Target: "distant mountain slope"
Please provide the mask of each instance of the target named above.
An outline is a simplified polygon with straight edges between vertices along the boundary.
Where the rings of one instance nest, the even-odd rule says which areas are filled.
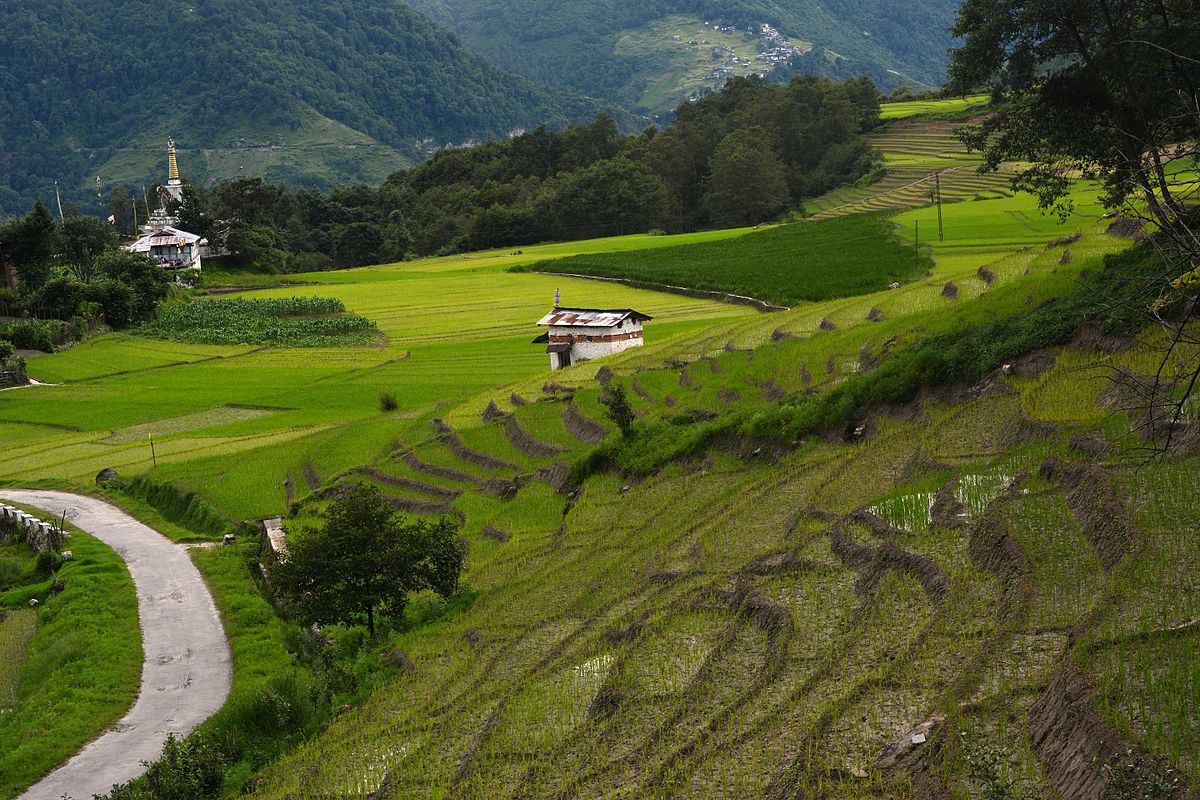
[[[590,118],[605,105],[565,91],[547,89],[496,68],[425,17],[395,0],[134,0],[109,4],[91,0],[9,0],[0,19],[0,214],[23,209],[34,194],[48,194],[57,178],[68,195],[95,204],[94,179],[136,186],[161,175],[166,137],[173,134],[184,152],[184,171],[194,178],[263,173],[295,183],[326,184],[377,178],[437,146],[504,134],[541,123],[560,124]]]
[[[669,111],[668,92],[651,92],[648,97],[664,104],[645,106],[646,93],[665,68],[661,58],[687,43],[659,35],[659,53],[632,54],[620,45],[629,32],[644,30],[666,17],[686,13],[697,23],[714,20],[744,28],[769,23],[792,40],[814,44],[812,52],[798,59],[792,70],[841,77],[866,74],[886,89],[901,83],[931,86],[942,84],[952,41],[948,31],[960,0],[785,0],[407,0],[414,6],[460,33],[474,49],[501,66],[531,78],[620,102],[629,107],[652,112]]]

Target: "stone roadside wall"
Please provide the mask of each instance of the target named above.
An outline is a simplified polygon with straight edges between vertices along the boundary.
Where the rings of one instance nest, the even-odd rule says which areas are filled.
[[[0,529],[7,529],[16,533],[37,552],[47,548],[60,549],[62,545],[65,534],[56,524],[44,522],[19,509],[0,503]]]

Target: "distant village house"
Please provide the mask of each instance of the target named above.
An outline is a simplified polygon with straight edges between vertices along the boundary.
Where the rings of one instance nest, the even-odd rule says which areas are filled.
[[[538,325],[547,327],[548,331],[535,339],[533,343],[546,343],[552,370],[558,370],[578,361],[591,360],[643,345],[643,323],[653,318],[631,309],[611,310],[557,307],[538,321]]]

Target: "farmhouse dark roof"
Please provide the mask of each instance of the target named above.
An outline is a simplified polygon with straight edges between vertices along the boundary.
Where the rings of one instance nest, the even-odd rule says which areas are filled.
[[[601,309],[557,307],[538,321],[537,325],[553,325],[595,327],[613,327],[624,320],[639,321],[650,321],[652,317],[632,309]]]

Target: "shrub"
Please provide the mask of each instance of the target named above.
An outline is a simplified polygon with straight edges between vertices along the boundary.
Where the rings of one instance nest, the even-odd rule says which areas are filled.
[[[386,413],[387,412],[395,411],[399,405],[395,393],[388,391],[381,391],[379,397],[378,404],[381,411]]]
[[[623,436],[629,436],[636,414],[627,397],[624,387],[619,384],[611,383],[602,390],[599,402],[605,407],[606,415],[620,430]]]

